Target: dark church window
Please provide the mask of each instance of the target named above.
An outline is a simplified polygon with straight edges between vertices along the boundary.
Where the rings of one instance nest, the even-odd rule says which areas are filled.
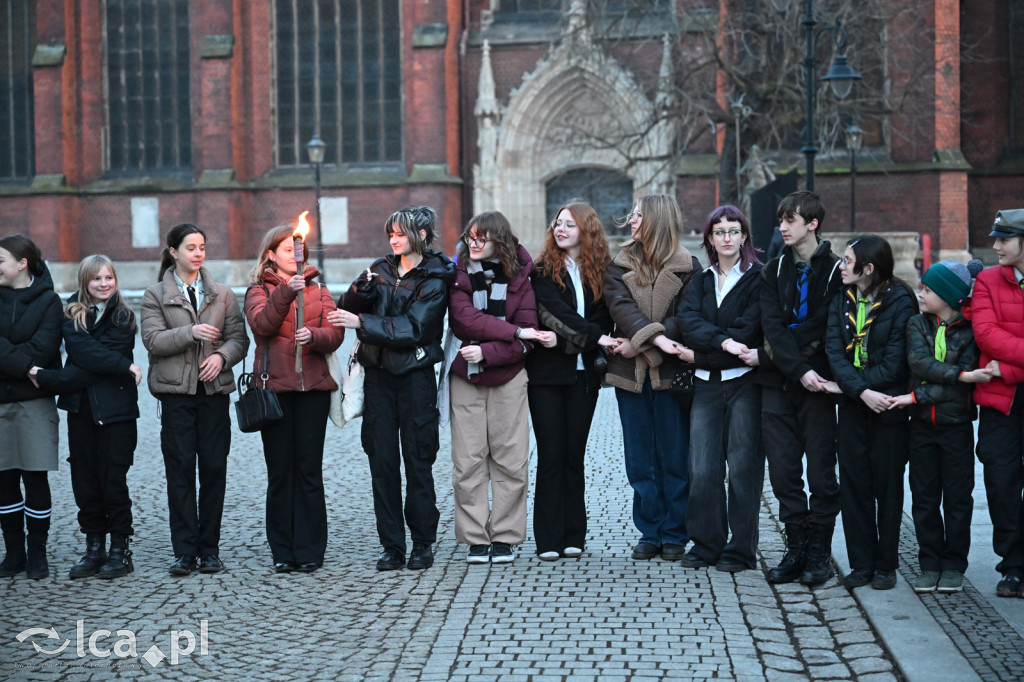
[[[581,199],[593,207],[600,219],[607,235],[613,239],[629,237],[629,226],[624,222],[633,205],[633,184],[631,179],[619,171],[597,168],[582,168],[568,171],[548,181],[546,187],[546,218],[551,221],[559,207],[576,198]]]
[[[278,166],[299,166],[308,164],[305,146],[317,129],[326,146],[326,164],[368,164],[398,162],[402,160],[402,117],[401,28],[400,2],[396,0],[276,0],[274,13],[276,42],[275,53],[276,158]]]
[[[189,169],[192,164],[190,92],[190,60],[188,0],[106,0],[105,9],[108,169],[115,172]]]
[[[31,66],[31,57],[35,42],[34,31],[34,3],[30,0],[10,0],[0,4],[0,180],[22,180],[31,177],[34,171],[33,86]]]

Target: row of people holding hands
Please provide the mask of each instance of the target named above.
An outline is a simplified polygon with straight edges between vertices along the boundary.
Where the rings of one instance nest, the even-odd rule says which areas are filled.
[[[161,402],[161,442],[167,478],[174,575],[223,571],[219,548],[230,434],[231,367],[246,357],[248,342],[242,310],[256,340],[255,364],[278,394],[284,417],[261,430],[268,475],[266,526],[274,570],[313,572],[323,564],[328,537],[321,462],[331,393],[336,388],[325,359],[353,329],[366,375],[362,446],[367,453],[379,542],[378,570],[431,567],[439,517],[432,474],[440,425],[451,423],[456,536],[471,563],[511,563],[525,539],[530,416],[538,448],[533,534],[541,560],[581,556],[586,546],[585,464],[587,439],[601,383],[614,387],[623,429],[625,470],[634,492],[633,517],[639,536],[632,558],[680,561],[689,568],[754,569],[765,456],[787,538],[787,552],[768,580],[819,584],[831,577],[830,550],[836,515],[842,510],[851,568],[847,586],[893,587],[905,465],[909,459],[924,590],[960,590],[969,550],[975,401],[983,407],[979,446],[1001,564],[1000,596],[1018,596],[1023,575],[1020,402],[1014,401],[1020,300],[1024,211],[1001,211],[993,231],[1001,264],[979,278],[973,339],[967,305],[974,273],[960,263],[942,262],[925,272],[920,299],[893,275],[893,251],[880,236],[853,238],[840,258],[820,236],[825,210],[815,194],[797,191],[779,205],[783,253],[762,267],[745,216],[733,206],[717,207],[702,225],[707,269],[681,246],[682,212],[673,196],[641,197],[627,218],[632,236],[613,257],[595,211],[579,200],[557,210],[536,261],[523,249],[504,215],[492,211],[472,217],[461,235],[455,262],[431,248],[437,215],[429,207],[402,208],[384,222],[391,253],[373,262],[335,303],[311,266],[298,273],[289,226],[265,234],[243,305],[203,267],[206,235],[194,224],[177,225],[169,232],[160,275],[144,296],[140,332],[150,356],[149,389]],[[36,246],[20,234],[0,238],[0,314],[14,323],[0,331],[0,419],[11,426],[13,447],[0,456],[0,516],[7,552],[0,575],[45,576],[50,503],[46,471],[56,469],[56,406],[67,410],[72,483],[87,550],[70,575],[116,578],[131,571],[131,505],[125,478],[135,450],[139,367],[133,363],[135,316],[118,294],[114,264],[94,255],[81,263],[78,291],[62,306]],[[295,325],[297,296],[303,296],[304,326]],[[301,373],[293,363],[297,346],[303,358]],[[61,368],[60,339],[69,359]]]

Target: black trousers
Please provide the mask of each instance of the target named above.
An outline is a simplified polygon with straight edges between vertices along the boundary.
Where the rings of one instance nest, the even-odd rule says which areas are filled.
[[[567,547],[584,548],[587,534],[587,516],[585,496],[585,454],[590,428],[598,397],[597,391],[587,394],[585,372],[578,371],[575,385],[560,386],[528,385],[529,406],[537,445],[537,470],[534,503],[533,528],[538,553],[553,551],[561,552]]]
[[[903,510],[905,468],[908,460],[909,425],[904,415],[891,412],[876,414],[860,401],[842,397],[839,404],[838,421],[838,452],[841,510],[849,560],[851,568],[894,572],[898,567],[898,543]]]
[[[81,410],[76,414],[68,414],[69,459],[73,492],[78,509],[78,520],[81,531],[87,534],[133,535],[131,503],[127,482],[128,470],[132,464],[137,443],[137,423],[135,419],[104,425],[94,424],[88,396],[82,394]]]
[[[261,433],[267,470],[266,524],[268,541],[275,562],[314,563],[322,566],[327,544],[327,517],[323,476],[323,452],[331,395],[329,391],[278,392],[284,418],[269,424]]]
[[[762,391],[762,436],[768,464],[769,478],[780,508],[780,520],[786,524],[807,524],[832,528],[840,508],[839,483],[836,477],[836,398],[830,394],[809,392],[800,387],[791,387],[786,390],[764,387]],[[806,459],[808,498],[804,484],[804,455]]]
[[[164,394],[159,396],[162,410],[161,443],[166,472],[171,539],[175,556],[190,555],[218,555],[221,523],[225,496],[227,463],[231,438],[228,395],[178,395]],[[198,502],[196,479],[198,466]]]
[[[439,415],[436,403],[436,379],[432,368],[420,369],[405,375],[395,376],[382,369],[367,368],[364,386],[364,414],[361,434],[362,444],[368,457],[378,535],[382,546],[406,552],[405,526],[408,526],[413,543],[435,543],[439,519],[432,470],[439,447]],[[405,466],[406,492],[403,516],[401,465]]]
[[[909,481],[912,497],[912,510],[919,547],[919,564],[922,571],[937,571],[954,570],[963,573],[967,570],[971,536],[974,480],[974,436],[972,423],[938,425],[914,418],[910,424]]]
[[[977,455],[984,467],[984,478],[989,510],[993,528],[993,546],[995,553],[1002,559],[995,569],[1004,575],[1011,572],[1024,575],[1024,402],[1018,390],[1009,415],[1004,415],[994,408],[982,407],[980,411]]]

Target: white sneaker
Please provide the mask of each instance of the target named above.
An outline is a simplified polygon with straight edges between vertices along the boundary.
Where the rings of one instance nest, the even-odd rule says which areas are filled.
[[[566,547],[563,552],[563,556],[571,558],[579,557],[583,554],[583,549],[578,547]]]
[[[538,555],[541,560],[546,561],[554,561],[560,558],[559,553],[554,551],[546,551],[548,552],[543,552]]]
[[[493,542],[491,548],[491,563],[512,563],[516,557],[516,552],[514,547],[508,543],[498,542]]]

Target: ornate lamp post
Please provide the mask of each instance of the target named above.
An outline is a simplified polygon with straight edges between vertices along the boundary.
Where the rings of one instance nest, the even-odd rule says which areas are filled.
[[[320,139],[318,132],[315,132],[312,139],[307,143],[306,147],[310,163],[314,165],[315,175],[315,188],[316,204],[315,208],[317,247],[317,266],[320,272],[320,283],[325,283],[322,231],[320,199],[321,201],[321,165],[324,161],[326,144]]]
[[[806,52],[804,61],[806,82],[806,118],[804,144],[801,150],[806,156],[806,189],[814,191],[814,159],[818,150],[815,143],[814,126],[814,118],[818,80],[817,69],[819,62],[816,56],[818,40],[821,35],[827,32],[834,32],[837,52],[830,69],[820,80],[829,82],[836,97],[843,100],[850,94],[854,80],[858,80],[863,77],[849,66],[845,53],[846,41],[846,33],[839,21],[835,24],[826,24],[816,30],[817,21],[813,0],[803,0],[804,16],[802,23],[805,30]],[[786,12],[789,8],[791,0],[772,0],[772,5],[777,11]]]
[[[856,158],[858,153],[862,147],[864,134],[863,130],[859,128],[855,122],[846,128],[845,133],[846,146],[850,154],[851,184],[850,194],[851,202],[850,231],[855,233],[856,227]]]

